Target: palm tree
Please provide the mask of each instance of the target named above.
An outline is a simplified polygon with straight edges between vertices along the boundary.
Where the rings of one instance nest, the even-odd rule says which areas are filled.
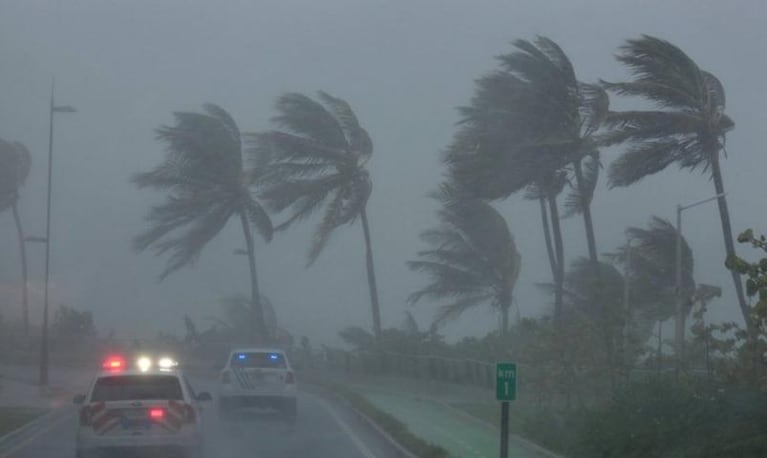
[[[719,212],[727,257],[736,255],[720,164],[720,153],[724,151],[726,133],[734,128],[734,123],[725,113],[725,95],[723,85],[714,75],[703,70],[683,51],[667,41],[645,35],[638,39],[629,40],[620,49],[617,59],[629,68],[634,77],[632,81],[619,83],[602,82],[607,89],[621,95],[640,97],[656,106],[654,110],[611,112],[605,122],[611,129],[603,138],[605,145],[627,144],[625,152],[611,164],[608,173],[611,186],[629,186],[674,164],[690,170],[700,168],[711,174],[718,197]],[[732,277],[743,318],[753,339],[755,329],[739,275],[732,271]]]
[[[438,212],[441,224],[438,228],[426,231],[420,236],[431,248],[418,252],[419,260],[408,262],[409,269],[427,273],[431,280],[427,286],[409,296],[408,302],[413,304],[424,298],[449,302],[441,306],[435,317],[435,324],[440,325],[449,320],[456,319],[468,309],[484,304],[489,305],[501,313],[503,334],[508,331],[508,314],[521,264],[521,259],[505,220],[492,206],[478,199],[464,200],[443,199],[443,208]],[[443,187],[442,196],[446,195]]]
[[[566,215],[583,213],[590,261],[597,265],[597,250],[591,213],[591,202],[598,177],[599,159],[594,136],[608,110],[608,99],[605,91],[599,87],[582,83],[577,80],[571,63],[560,47],[549,38],[540,37],[533,42],[521,40],[514,41],[515,51],[499,57],[501,68],[479,79],[471,106],[462,108],[461,127],[444,160],[450,168],[451,180],[469,191],[471,196],[491,200],[504,198],[523,189],[528,189],[527,198],[539,200],[548,255],[557,288],[555,296],[555,319],[561,314],[564,273],[564,257],[561,231],[559,224],[560,214],[556,198],[569,180],[568,175],[574,175],[573,191],[565,203]],[[549,219],[553,234],[549,233]]]
[[[157,128],[157,139],[167,146],[165,160],[153,170],[135,175],[133,181],[140,188],[149,188],[167,192],[167,200],[163,204],[152,207],[146,218],[151,227],[134,239],[134,248],[140,252],[151,247],[156,255],[169,254],[166,267],[161,276],[161,280],[182,267],[194,264],[207,243],[215,237],[233,217],[239,217],[245,239],[250,270],[252,311],[251,338],[266,339],[268,334],[261,303],[256,270],[252,224],[265,240],[271,240],[273,229],[270,217],[250,192],[256,175],[244,166],[240,131],[231,116],[219,106],[206,103],[203,113],[175,112],[175,125]]]
[[[662,322],[675,315],[675,305],[678,299],[675,279],[677,230],[668,220],[652,216],[646,228],[630,227],[625,231],[631,246],[620,247],[616,253],[609,255],[615,262],[623,266],[630,283],[631,294],[628,300],[630,307],[630,314],[641,318],[651,318],[659,323],[658,333],[660,334]],[[682,246],[682,284],[681,297],[687,298],[686,302],[687,306],[682,316],[681,329],[685,329],[684,321],[691,311],[696,288],[694,277],[694,266],[693,253],[683,236],[681,240]],[[678,332],[677,338],[683,338],[682,334]],[[682,348],[680,341],[675,348]]]
[[[283,230],[323,208],[324,215],[314,233],[308,255],[307,267],[313,264],[328,242],[334,230],[343,225],[361,221],[366,251],[366,265],[372,312],[374,336],[381,336],[381,318],[367,209],[367,203],[373,186],[366,165],[373,152],[373,144],[367,132],[360,124],[348,102],[320,91],[316,100],[300,93],[287,93],[278,98],[275,108],[279,114],[272,119],[281,129],[250,135],[249,140],[250,150],[261,171],[258,176],[262,187],[261,195],[273,211],[289,210],[291,216],[277,228]]]
[[[28,283],[27,261],[24,232],[22,226],[18,208],[19,192],[29,174],[31,165],[31,155],[25,146],[19,142],[9,143],[0,139],[0,212],[11,208],[16,228],[21,260],[22,288],[22,308],[24,337],[29,335]]]

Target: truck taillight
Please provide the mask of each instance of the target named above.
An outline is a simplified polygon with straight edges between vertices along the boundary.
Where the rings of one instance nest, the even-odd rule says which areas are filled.
[[[86,426],[90,425],[90,414],[89,409],[86,405],[79,410],[79,422],[81,426]]]
[[[284,379],[286,384],[294,384],[295,382],[295,378],[293,372],[289,371],[287,373],[286,371],[285,379]]]
[[[223,371],[221,375],[221,379],[222,383],[230,383],[231,380],[229,371]]]

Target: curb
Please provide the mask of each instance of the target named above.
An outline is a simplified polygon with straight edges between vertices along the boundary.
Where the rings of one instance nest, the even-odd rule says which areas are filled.
[[[367,425],[373,429],[390,444],[393,448],[397,450],[399,456],[407,458],[419,458],[411,452],[397,441],[373,420],[357,409],[348,401],[337,395],[332,395],[336,398],[336,402],[340,402],[366,423]]]
[[[372,429],[394,449],[398,452],[397,457],[408,458],[419,458],[414,454],[401,444],[373,420],[362,412],[353,406],[352,403],[339,394],[334,393],[321,385],[322,384],[307,382],[316,389],[315,394],[330,399],[334,402],[341,404],[352,412],[368,426]]]
[[[412,397],[437,404],[477,424],[497,432],[500,431],[498,427],[492,424],[474,416],[451,405],[445,401],[428,396],[411,394],[394,391],[388,391],[388,393],[399,396]],[[516,434],[510,433],[509,436],[517,442],[548,458],[565,458],[565,456],[554,452],[543,447],[523,437]],[[379,390],[386,392],[388,390]]]
[[[0,437],[0,456],[10,451],[20,443],[33,436],[39,431],[60,419],[65,415],[74,411],[71,407],[60,407],[52,410],[42,415],[12,431]]]

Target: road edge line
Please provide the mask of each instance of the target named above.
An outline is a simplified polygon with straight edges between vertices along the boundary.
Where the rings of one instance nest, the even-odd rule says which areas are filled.
[[[42,434],[50,430],[61,422],[66,417],[62,414],[68,410],[66,409],[59,409],[58,415],[52,416],[49,420],[46,425],[40,427],[27,437],[23,438],[19,443],[15,444],[5,451],[0,451],[0,458],[11,458],[13,454],[26,447],[34,440],[38,438]]]
[[[0,437],[0,448],[2,448],[5,443],[14,440],[15,436],[19,436],[32,429],[48,421],[54,421],[57,416],[65,409],[55,408],[27,422],[15,429],[1,436]]]
[[[326,400],[320,398],[319,401],[330,414],[342,430],[352,441],[357,448],[365,458],[376,458],[376,455],[371,451],[351,428],[340,416]]]

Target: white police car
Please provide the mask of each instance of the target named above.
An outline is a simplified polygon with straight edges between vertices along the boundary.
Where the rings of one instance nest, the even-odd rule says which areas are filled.
[[[233,410],[243,407],[272,408],[281,411],[289,420],[294,420],[297,415],[296,386],[295,374],[284,351],[270,348],[241,348],[231,352],[220,375],[218,397],[219,412],[223,416],[228,416]]]
[[[114,451],[132,449],[160,451],[164,457],[176,453],[186,457],[200,457],[202,450],[201,413],[199,402],[212,399],[208,393],[195,394],[187,379],[176,368],[177,364],[169,358],[161,358],[155,361],[147,357],[138,358],[134,367],[128,367],[125,359],[121,357],[110,357],[104,362],[102,372],[95,377],[87,394],[76,396],[73,401],[80,406],[79,421],[76,438],[76,454],[78,458],[105,456]]]

